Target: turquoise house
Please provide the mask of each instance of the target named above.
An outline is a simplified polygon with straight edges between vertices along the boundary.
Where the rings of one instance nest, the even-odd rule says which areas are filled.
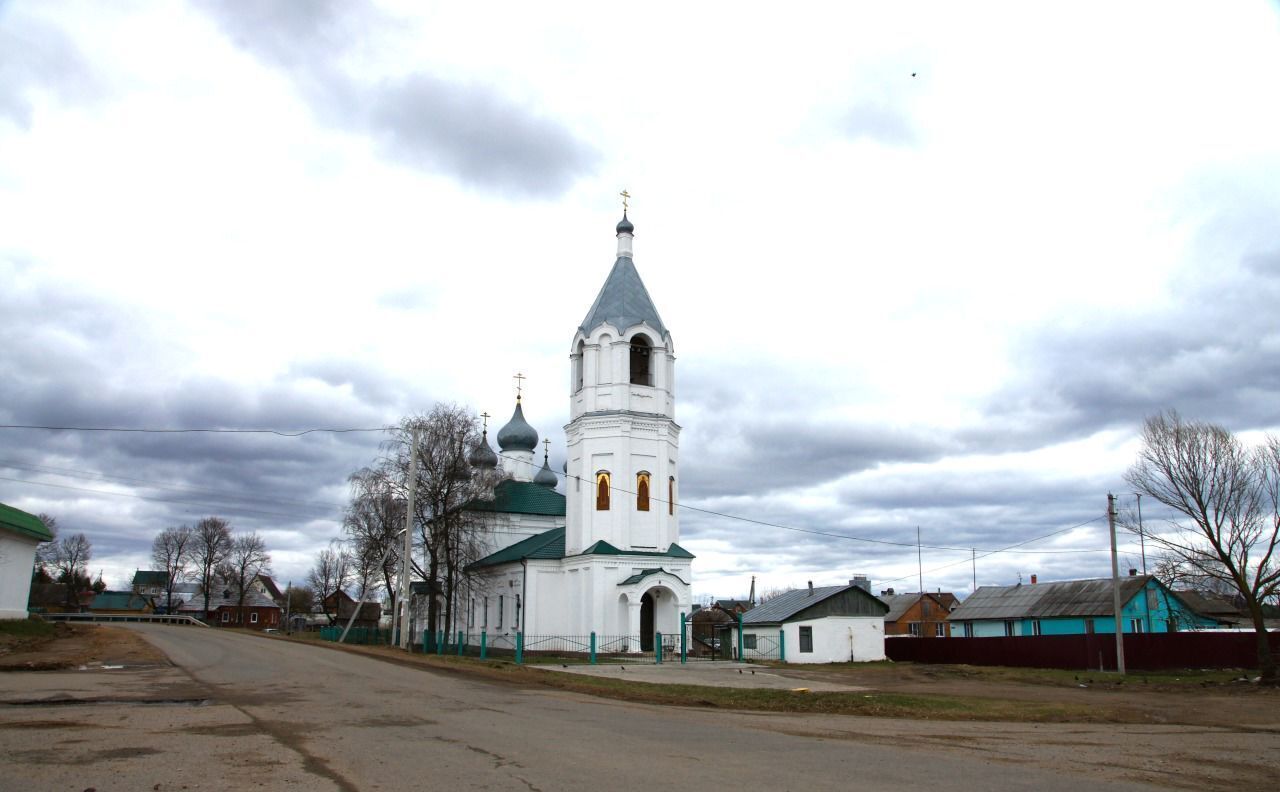
[[[1112,582],[1111,578],[1040,583],[1033,576],[1031,584],[1000,587],[985,586],[978,589],[949,615],[953,637],[993,637],[1086,634],[1115,634]],[[1217,626],[1217,621],[1197,613],[1175,593],[1151,575],[1131,575],[1120,580],[1121,622],[1123,633],[1171,632]]]

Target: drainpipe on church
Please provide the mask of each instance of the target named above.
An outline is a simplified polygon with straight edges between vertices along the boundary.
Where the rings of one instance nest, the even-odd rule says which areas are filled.
[[[525,631],[525,625],[527,610],[527,558],[521,558],[522,572],[522,592],[520,598],[520,621],[519,630],[522,635]]]

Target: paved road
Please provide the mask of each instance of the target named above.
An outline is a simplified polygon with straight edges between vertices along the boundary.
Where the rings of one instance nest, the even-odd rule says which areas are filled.
[[[177,668],[50,674],[0,674],[0,789],[25,790],[269,789],[342,790],[460,789],[525,790],[889,790],[912,789],[1077,791],[1086,782],[1091,790],[1149,789],[1097,771],[1078,775],[1047,769],[1036,760],[947,747],[936,740],[875,739],[877,720],[718,712],[628,704],[542,689],[528,690],[401,666],[325,648],[213,630],[140,625],[136,628],[171,657]],[[962,733],[967,724],[948,724],[943,732]],[[938,724],[921,724],[921,732],[938,733]],[[145,698],[165,700],[147,705],[126,702]]]

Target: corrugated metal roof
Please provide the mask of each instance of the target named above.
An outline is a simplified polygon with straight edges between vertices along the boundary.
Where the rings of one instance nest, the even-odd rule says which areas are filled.
[[[136,570],[131,584],[135,586],[144,585],[154,585],[163,586],[167,584],[168,579],[168,575],[166,571],[144,570]]]
[[[824,587],[808,588],[785,592],[759,605],[742,615],[742,623],[779,623],[794,615],[800,611],[851,587],[849,586],[830,586]]]
[[[896,621],[914,604],[919,600],[920,593],[905,593],[893,595],[882,595],[877,598],[889,607],[889,611],[885,616],[885,621],[888,622]]]
[[[548,487],[529,482],[506,480],[495,486],[493,500],[473,500],[466,508],[475,511],[530,514],[549,516],[566,516],[565,496]]]
[[[1112,582],[1110,578],[1054,582],[999,587],[982,586],[959,605],[950,615],[950,621],[962,621],[1089,616],[1114,616]],[[1120,597],[1122,605],[1130,600],[1151,580],[1152,576],[1128,576],[1120,580]]]
[[[530,537],[493,553],[469,565],[468,569],[479,568],[517,562],[523,559],[559,559],[565,556],[565,527],[558,527]]]

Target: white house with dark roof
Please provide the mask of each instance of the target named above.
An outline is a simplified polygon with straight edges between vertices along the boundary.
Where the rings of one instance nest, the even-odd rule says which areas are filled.
[[[554,492],[558,480],[545,460],[540,470],[534,461],[538,435],[525,421],[519,399],[511,421],[498,432],[501,463],[512,479],[497,487],[492,505],[477,507],[492,512],[494,550],[468,568],[478,579],[462,610],[468,632],[503,634],[634,637],[637,649],[651,650],[654,633],[677,633],[682,616],[692,612],[691,554],[680,546],[677,508],[679,427],[674,416],[674,345],[632,261],[634,227],[625,215],[617,227],[617,256],[603,287],[573,336],[570,348],[570,423],[565,427],[567,452],[565,495]],[[471,463],[483,465],[495,456],[486,441],[472,453]]]
[[[889,607],[859,585],[852,584],[845,586],[811,587],[785,592],[741,614],[742,647],[741,660],[779,659],[778,643],[785,648],[783,659],[789,663],[865,662],[885,659],[884,619]],[[736,626],[730,632],[735,645],[739,643]]]

